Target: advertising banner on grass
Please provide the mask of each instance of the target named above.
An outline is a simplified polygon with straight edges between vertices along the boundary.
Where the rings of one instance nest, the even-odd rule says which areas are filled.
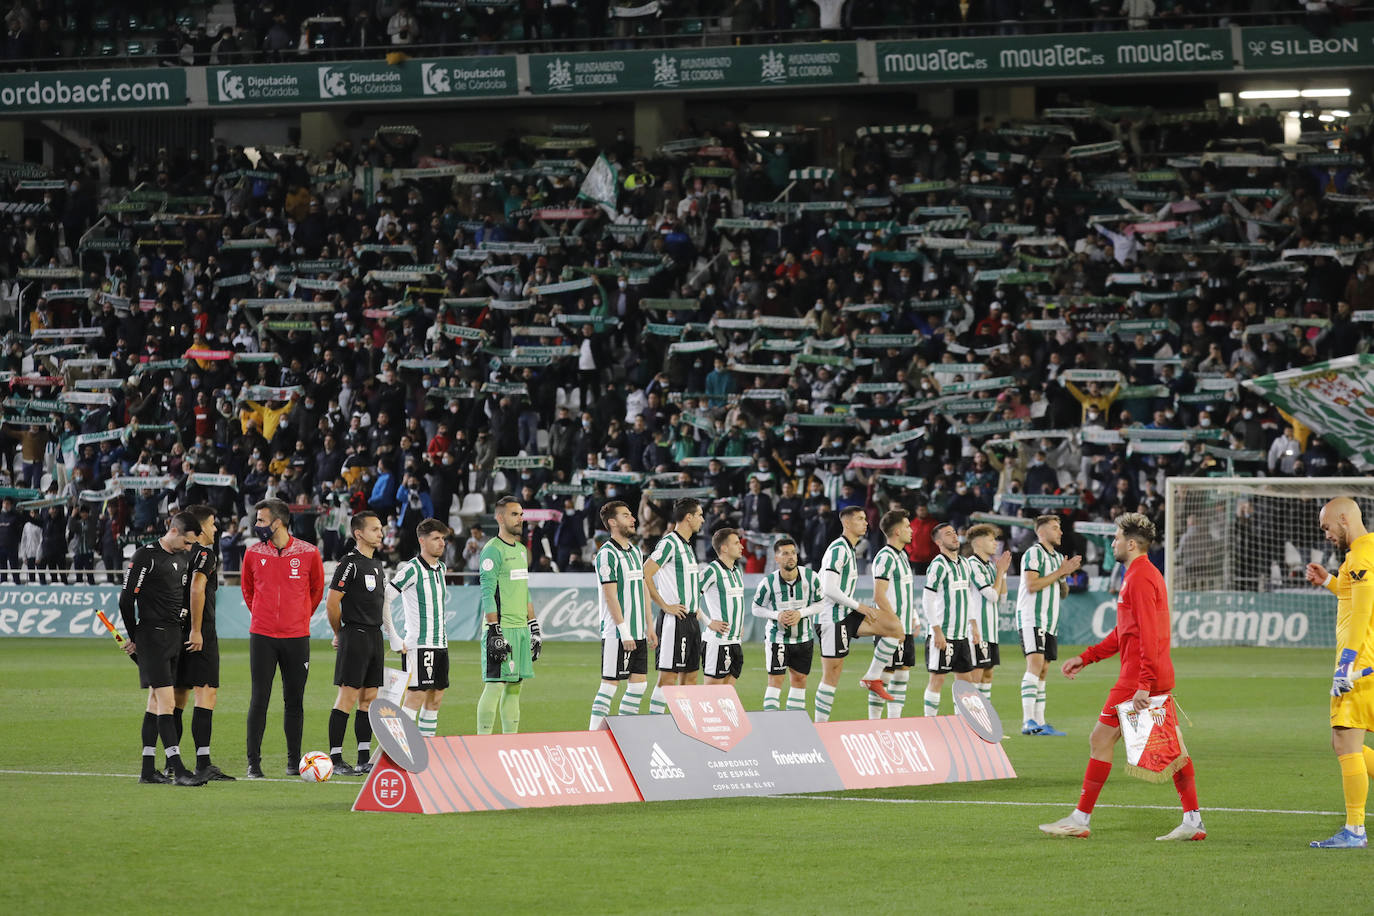
[[[612,716],[606,721],[645,801],[768,795],[796,792],[834,791],[844,788],[828,751],[823,748],[814,725],[804,711],[790,711],[742,713],[750,725],[750,732],[726,751],[682,732],[673,716]],[[700,688],[678,688],[687,691]]]
[[[433,814],[641,801],[640,795],[609,731],[582,732],[425,738],[429,762],[421,772],[408,772],[383,755],[365,782],[353,807],[354,811],[394,811]]]
[[[858,789],[1010,778],[1017,776],[1001,745],[984,741],[960,718],[953,716],[903,718],[894,720],[857,720],[822,723],[815,726],[823,744],[835,762],[846,789]]]

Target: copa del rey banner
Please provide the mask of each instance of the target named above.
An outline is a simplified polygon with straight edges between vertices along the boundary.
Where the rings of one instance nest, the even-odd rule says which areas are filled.
[[[1359,354],[1255,378],[1244,385],[1318,433],[1362,471],[1374,470],[1374,355]]]

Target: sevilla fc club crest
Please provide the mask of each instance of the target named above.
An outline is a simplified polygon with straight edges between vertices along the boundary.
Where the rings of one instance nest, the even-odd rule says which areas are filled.
[[[987,742],[995,744],[1000,743],[1002,736],[1002,724],[996,711],[982,696],[973,684],[962,681],[956,681],[953,689],[954,707],[957,715],[978,737]]]

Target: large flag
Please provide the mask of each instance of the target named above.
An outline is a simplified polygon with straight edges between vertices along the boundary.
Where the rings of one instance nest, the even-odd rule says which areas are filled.
[[[615,216],[619,187],[619,182],[616,167],[602,154],[587,172],[577,194],[579,198],[597,203],[605,209],[609,215]]]
[[[1361,471],[1374,470],[1374,355],[1359,354],[1260,377],[1245,382],[1244,385],[1318,433]]]

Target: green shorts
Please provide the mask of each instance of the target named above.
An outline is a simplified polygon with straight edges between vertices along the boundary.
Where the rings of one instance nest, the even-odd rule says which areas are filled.
[[[488,665],[484,646],[481,650],[481,662],[484,682],[503,682],[512,683],[535,677],[531,649],[531,641],[528,626],[503,628],[503,634],[511,649],[510,653],[502,664],[496,666]]]

